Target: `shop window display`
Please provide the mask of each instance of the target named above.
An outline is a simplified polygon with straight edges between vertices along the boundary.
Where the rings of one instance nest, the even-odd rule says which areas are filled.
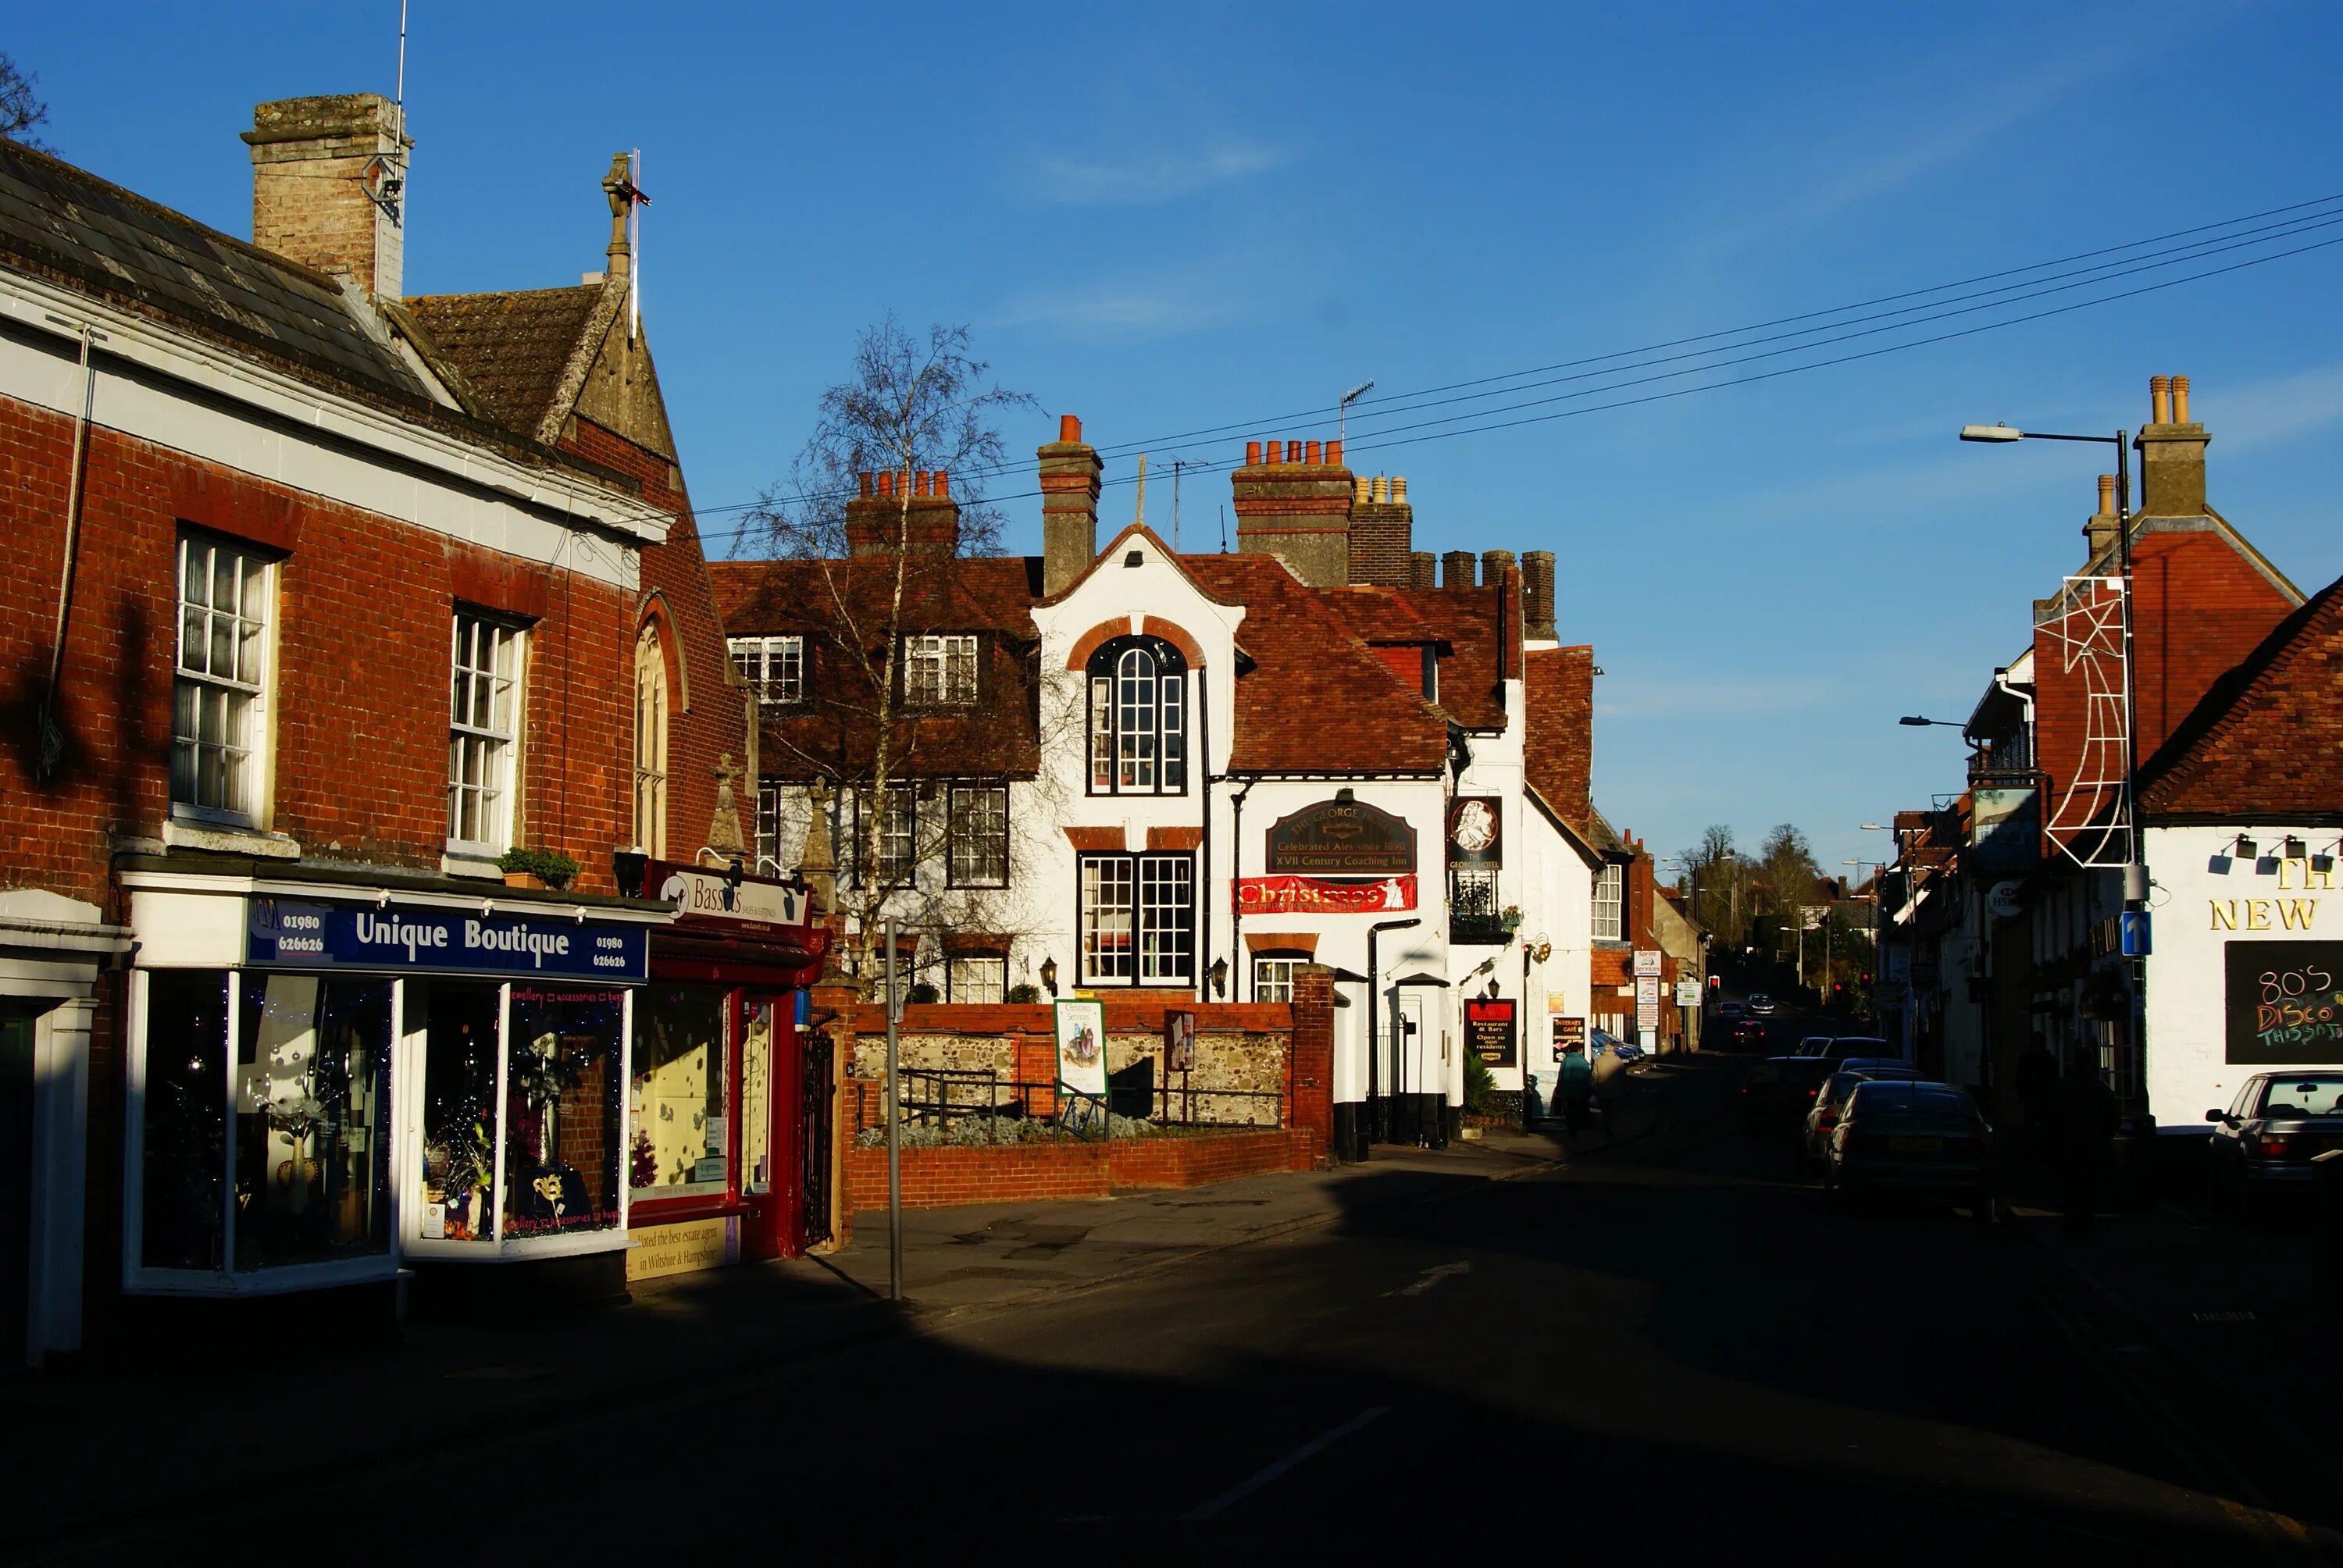
[[[639,1000],[631,1099],[636,1133],[630,1155],[630,1181],[636,1201],[726,1195],[728,1184],[727,1041],[729,994],[723,987],[671,986],[647,992]]]
[[[387,1183],[393,984],[388,979],[349,980],[303,975],[240,974],[236,1078],[236,1268],[239,1271],[387,1253],[389,1244]]]
[[[741,1069],[741,1190],[744,1194],[761,1194],[771,1191],[771,1131],[770,1071],[776,1004],[768,1000],[745,1004]]]
[[[515,985],[510,995],[506,1074],[503,1236],[514,1238],[617,1226],[620,1216],[618,1151],[621,1118],[618,1093],[626,993],[614,990],[557,990]]]
[[[231,975],[224,970],[152,970],[147,981],[140,1261],[147,1268],[218,1270],[225,1262],[223,1185],[226,1167],[226,1062]]]
[[[424,1239],[484,1242],[494,1240],[488,1193],[495,1181],[499,991],[497,986],[447,982],[409,985],[409,1010],[426,1017],[420,1234]]]

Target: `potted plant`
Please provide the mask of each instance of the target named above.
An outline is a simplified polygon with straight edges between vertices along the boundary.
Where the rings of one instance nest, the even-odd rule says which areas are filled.
[[[515,848],[505,852],[497,861],[508,886],[542,888],[564,891],[581,869],[579,862],[558,850],[538,848]]]

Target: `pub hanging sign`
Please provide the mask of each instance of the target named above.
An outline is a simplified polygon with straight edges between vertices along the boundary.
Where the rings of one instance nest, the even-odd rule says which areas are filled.
[[[1451,801],[1447,820],[1447,859],[1451,867],[1497,866],[1503,861],[1502,822],[1502,799],[1493,797],[1459,797]]]
[[[1404,819],[1346,796],[1308,806],[1276,820],[1268,830],[1266,870],[1272,874],[1353,876],[1413,872],[1416,862],[1416,832]]]

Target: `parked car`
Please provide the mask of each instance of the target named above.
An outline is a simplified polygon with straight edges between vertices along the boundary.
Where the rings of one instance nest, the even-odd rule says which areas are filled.
[[[1735,1050],[1762,1050],[1766,1043],[1767,1032],[1765,1023],[1754,1018],[1741,1018],[1733,1024],[1729,1032],[1730,1041]]]
[[[1895,1055],[1887,1040],[1874,1037],[1845,1036],[1808,1036],[1801,1041],[1796,1053],[1802,1056],[1811,1055],[1834,1063],[1843,1063],[1854,1060],[1882,1060],[1897,1067],[1905,1064]]]
[[[1828,1071],[1816,1058],[1771,1057],[1754,1064],[1741,1089],[1744,1129],[1756,1132],[1797,1126]]]
[[[1963,1090],[1937,1082],[1868,1080],[1855,1083],[1828,1141],[1824,1168],[1825,1188],[1842,1206],[1859,1196],[1885,1190],[1966,1200],[1979,1221],[1990,1220],[1992,1210],[1991,1129],[1974,1102]]]
[[[1741,1002],[1734,1000],[1725,1000],[1718,1003],[1715,1014],[1720,1022],[1730,1022],[1738,1020],[1744,1017],[1744,1008]]]
[[[2260,1072],[2246,1080],[2227,1110],[2207,1110],[2206,1119],[2214,1123],[2208,1157],[2214,1192],[2248,1210],[2269,1194],[2281,1190],[2308,1191],[2316,1175],[2312,1161],[2328,1150],[2343,1149],[2343,1072],[2328,1070]]]
[[[1924,1074],[1899,1062],[1878,1063],[1866,1060],[1862,1065],[1853,1062],[1841,1063],[1824,1081],[1803,1121],[1795,1166],[1802,1180],[1825,1161],[1830,1136],[1841,1121],[1848,1100],[1858,1083],[1875,1081],[1921,1081]]]
[[[1802,1056],[1820,1057],[1834,1037],[1824,1035],[1809,1035],[1803,1037],[1792,1054]]]
[[[1747,1005],[1750,1012],[1758,1016],[1771,1016],[1775,1010],[1775,1000],[1766,992],[1754,992],[1749,995]]]

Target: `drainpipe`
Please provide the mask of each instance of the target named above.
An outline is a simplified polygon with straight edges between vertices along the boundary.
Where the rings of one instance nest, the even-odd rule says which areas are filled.
[[[1199,741],[1194,759],[1202,767],[1202,816],[1200,846],[1199,898],[1202,928],[1197,950],[1196,987],[1199,1004],[1207,1002],[1208,974],[1212,955],[1211,922],[1212,840],[1212,814],[1210,796],[1214,777],[1210,771],[1209,705],[1204,699],[1206,680],[1202,670],[1195,672],[1197,699],[1193,705],[1197,714]]]
[[[83,384],[73,431],[65,535],[50,668],[35,731],[35,772],[45,780],[61,761],[65,741],[55,720],[68,623],[71,588],[76,562],[82,491],[86,461],[86,437],[94,409],[95,370],[92,343],[106,337],[85,322],[77,324],[49,315],[50,323],[75,329],[80,342],[79,362]]]
[[[1368,1051],[1368,1121],[1367,1140],[1370,1146],[1378,1135],[1388,1135],[1378,1069],[1378,1058],[1373,1037],[1373,1023],[1382,993],[1382,977],[1379,965],[1379,938],[1382,932],[1417,927],[1423,922],[1420,917],[1372,924],[1368,932],[1369,1030]],[[1395,1072],[1399,1064],[1401,1015],[1395,988],[1390,1008],[1390,1037],[1393,1043]]]

